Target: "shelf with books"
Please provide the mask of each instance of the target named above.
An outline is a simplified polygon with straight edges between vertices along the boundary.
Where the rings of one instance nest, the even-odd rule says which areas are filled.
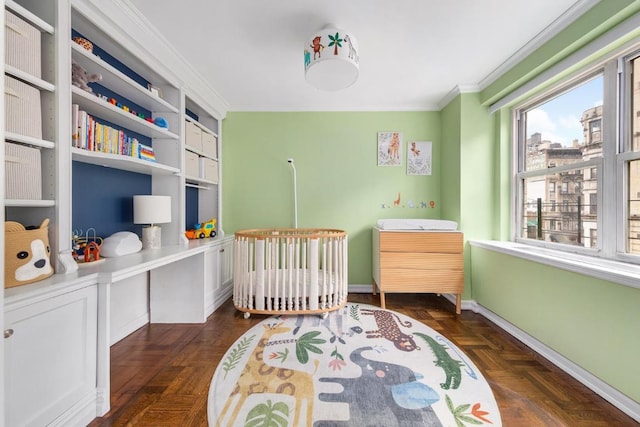
[[[176,175],[180,173],[179,169],[164,164],[122,155],[88,151],[80,148],[72,147],[72,160],[95,165],[102,166],[133,172],[149,175]]]
[[[72,88],[72,102],[79,105],[80,109],[84,110],[91,114],[135,132],[153,138],[161,138],[179,140],[179,136],[166,129],[149,122],[99,98],[95,95],[74,86]]]

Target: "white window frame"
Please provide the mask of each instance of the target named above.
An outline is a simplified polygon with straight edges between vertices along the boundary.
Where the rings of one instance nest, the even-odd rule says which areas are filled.
[[[628,193],[625,164],[630,160],[640,160],[640,152],[623,152],[623,145],[631,136],[630,125],[631,106],[630,97],[630,83],[629,60],[640,56],[640,45],[636,45],[626,56],[621,52],[587,69],[571,78],[512,108],[514,131],[512,199],[512,240],[518,243],[612,260],[640,264],[640,256],[626,253],[628,219],[625,204]],[[526,126],[521,126],[521,114],[538,106],[550,99],[568,91],[599,74],[603,76],[603,115],[601,119],[602,157],[546,169],[529,171],[524,170],[526,150]],[[542,176],[561,172],[565,170],[588,169],[597,166],[597,235],[595,247],[576,246],[520,237],[524,219],[523,211],[523,184],[525,179],[534,176]],[[556,183],[556,191],[562,191]]]

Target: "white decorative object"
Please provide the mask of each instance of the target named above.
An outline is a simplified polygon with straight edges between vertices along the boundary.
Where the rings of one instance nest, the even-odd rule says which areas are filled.
[[[327,25],[315,33],[306,41],[304,49],[304,56],[305,76],[307,81],[316,88],[328,91],[334,91],[346,88],[355,83],[359,75],[359,67],[358,44],[353,34],[332,25]]]
[[[142,249],[156,249],[161,247],[161,228],[155,224],[171,223],[171,200],[170,196],[140,195],[133,195],[134,224],[149,224],[149,226],[142,229]]]
[[[138,252],[142,249],[142,243],[136,234],[128,231],[121,231],[113,234],[109,237],[105,238],[100,248],[100,255],[107,257],[116,257]]]

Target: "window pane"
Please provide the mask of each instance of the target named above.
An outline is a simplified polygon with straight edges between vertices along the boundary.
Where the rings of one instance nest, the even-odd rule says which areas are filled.
[[[633,86],[632,95],[632,115],[631,119],[632,137],[632,151],[640,151],[640,58],[637,58],[632,61],[632,88]]]
[[[629,162],[628,173],[628,186],[629,190],[628,199],[628,238],[627,249],[630,254],[640,254],[640,160],[637,160]]]
[[[597,180],[592,178],[592,167],[523,179],[523,212],[521,237],[587,247],[595,247],[597,235]],[[551,193],[552,183],[558,183],[556,191]],[[637,211],[640,215],[640,204]]]
[[[595,78],[571,89],[555,98],[524,112],[524,132],[526,139],[524,150],[525,162],[525,170],[538,170],[553,166],[559,166],[602,156],[603,77],[600,75]]]

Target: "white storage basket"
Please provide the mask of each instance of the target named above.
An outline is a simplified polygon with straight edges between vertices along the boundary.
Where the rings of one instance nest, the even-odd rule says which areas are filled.
[[[39,78],[41,77],[41,32],[29,23],[7,10],[5,12],[5,63]]]
[[[41,106],[40,91],[36,88],[21,81],[5,75],[5,109],[6,131],[39,139],[42,139],[42,127]]]
[[[5,142],[5,199],[15,199],[38,200],[42,199],[41,153],[39,149],[18,144]]]

